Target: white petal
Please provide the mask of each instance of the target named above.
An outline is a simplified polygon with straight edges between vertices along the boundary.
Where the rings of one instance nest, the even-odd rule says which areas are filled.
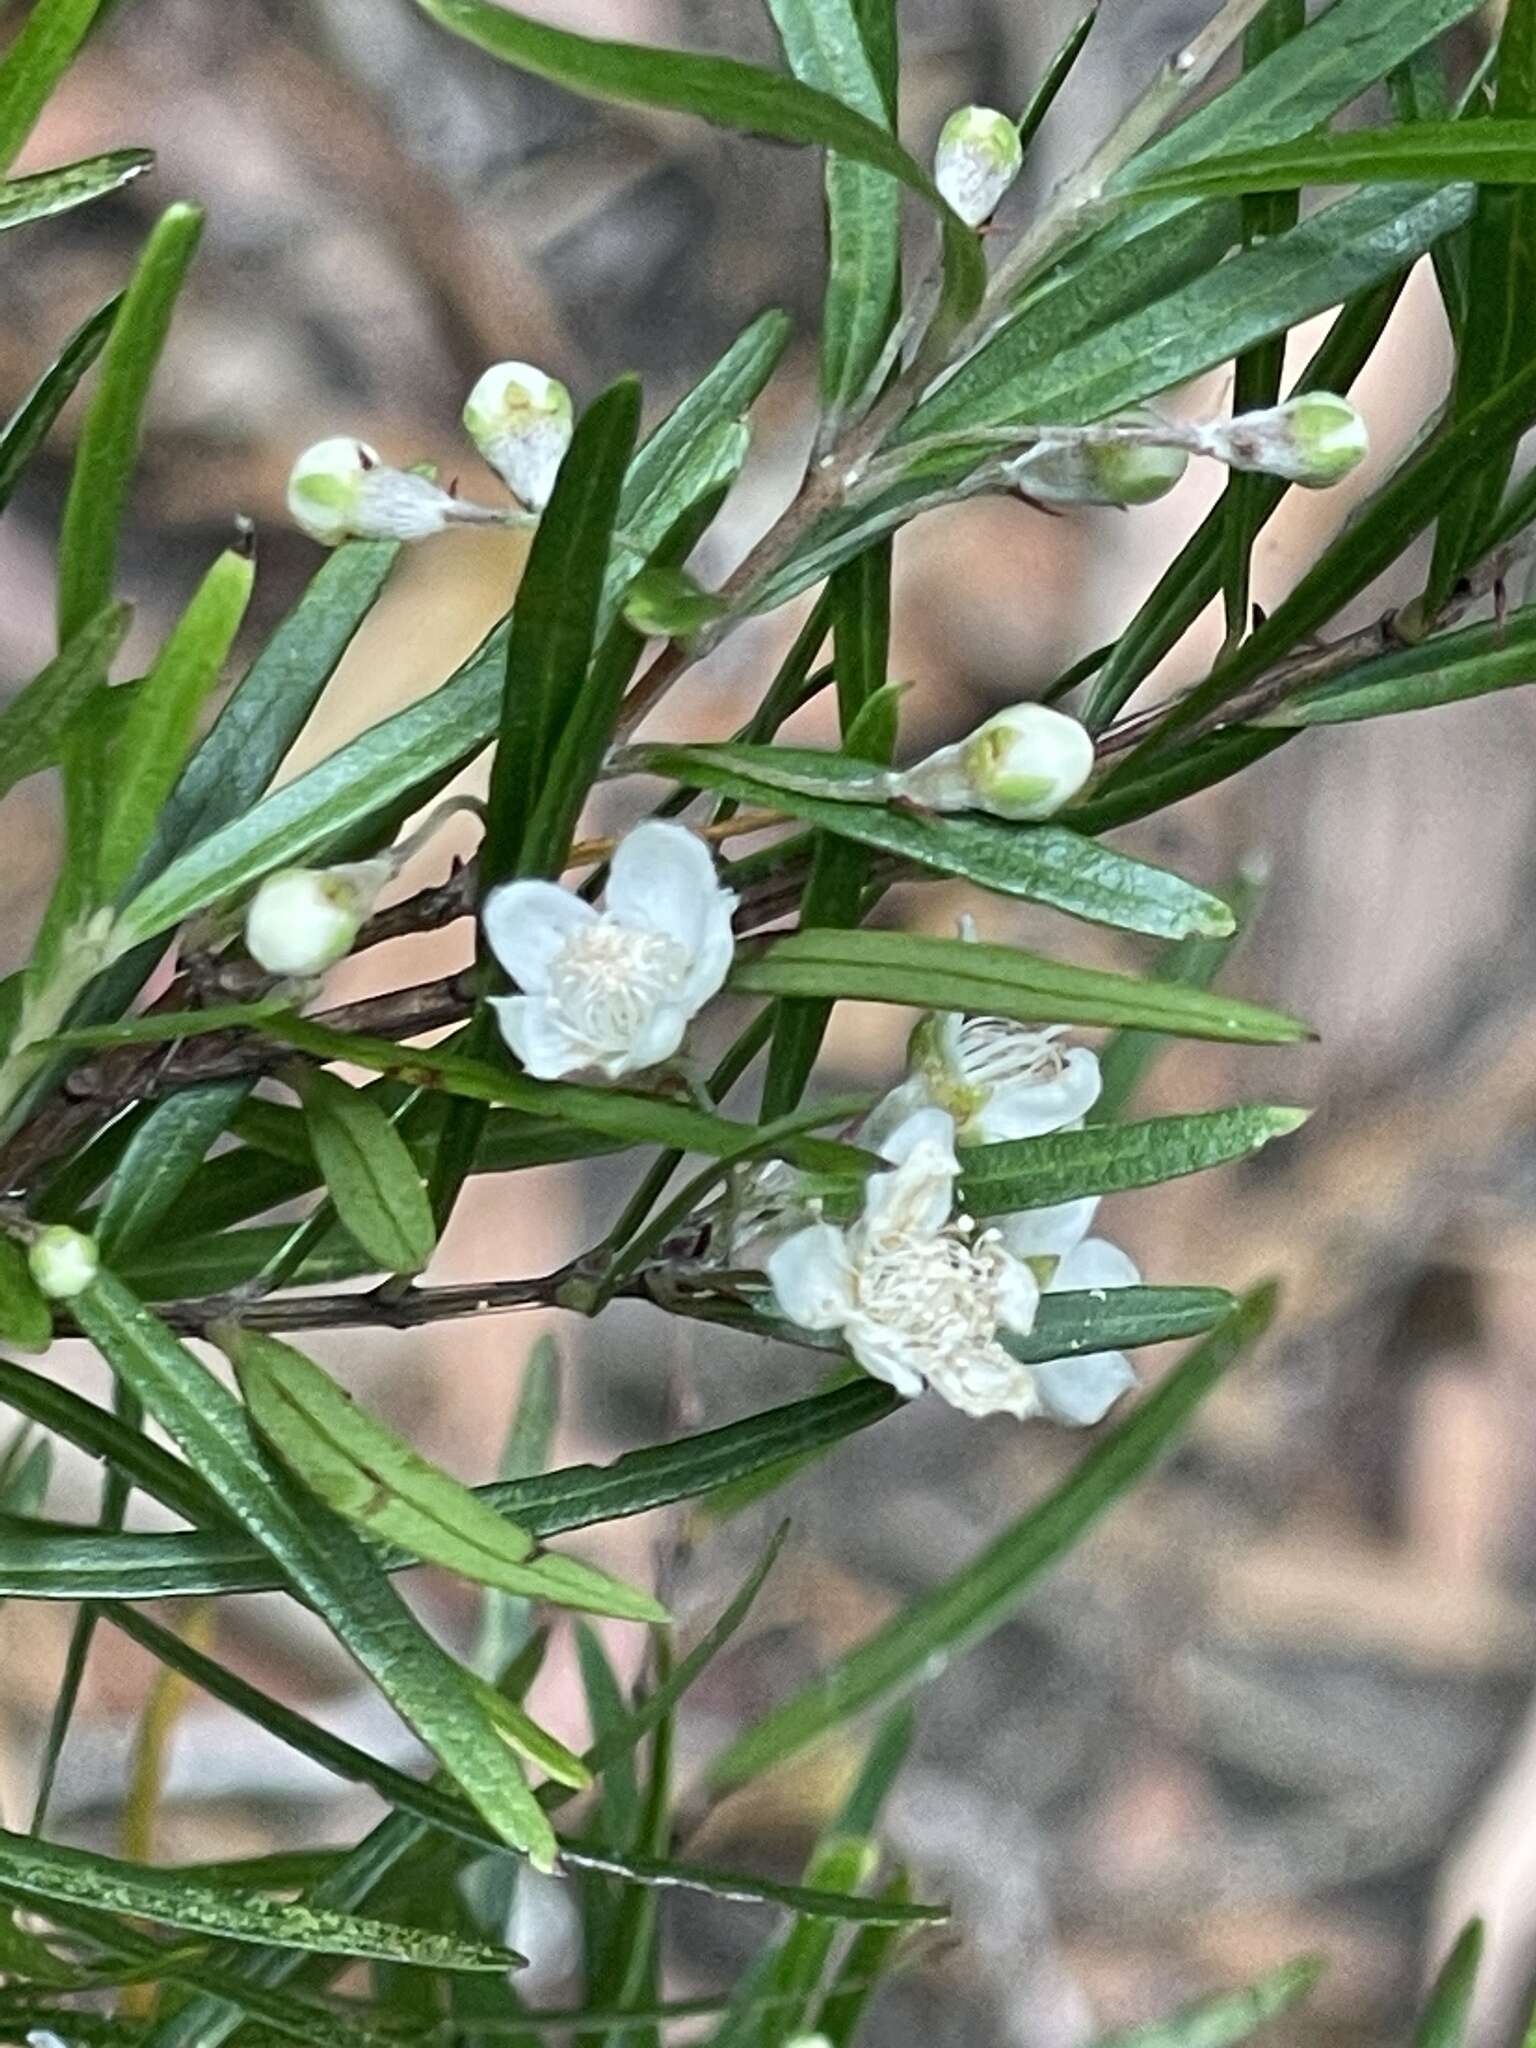
[[[1105,1352],[1049,1361],[1032,1368],[1043,1406],[1055,1421],[1086,1427],[1100,1421],[1119,1397],[1137,1383],[1137,1376],[1128,1358],[1120,1352]]]
[[[529,1075],[546,1080],[559,1080],[592,1066],[595,1048],[571,1035],[556,1011],[543,996],[491,997],[501,1034]]]
[[[917,1112],[934,1106],[926,1084],[921,1076],[915,1074],[890,1091],[865,1117],[857,1132],[857,1142],[865,1148],[875,1150],[886,1156],[885,1146],[896,1130]]]
[[[1064,1256],[1051,1281],[1051,1291],[1112,1289],[1140,1284],[1141,1276],[1138,1267],[1123,1250],[1104,1239],[1088,1238],[1074,1247]]]
[[[725,982],[734,957],[735,943],[732,916],[737,900],[733,892],[717,886],[706,910],[693,960],[679,996],[691,1016],[716,994]]]
[[[973,1117],[968,1135],[980,1142],[1001,1142],[1049,1134],[1059,1130],[1086,1114],[1097,1100],[1102,1088],[1098,1058],[1088,1047],[1072,1047],[1065,1050],[1063,1071],[1053,1079],[1022,1081],[997,1087],[984,1107]]]
[[[1007,1257],[999,1261],[996,1282],[997,1315],[999,1326],[1026,1336],[1033,1328],[1039,1304],[1040,1288],[1031,1270],[1019,1258]]]
[[[765,1269],[781,1312],[801,1329],[815,1331],[839,1328],[853,1307],[852,1275],[843,1234],[831,1225],[823,1223],[802,1229],[776,1247],[768,1257]]]
[[[903,1398],[915,1398],[924,1391],[926,1382],[912,1355],[911,1348],[900,1333],[857,1314],[845,1324],[844,1329],[850,1351],[866,1372],[888,1384]]]
[[[922,1110],[902,1124],[882,1148],[886,1157],[898,1160],[891,1171],[872,1175],[866,1180],[860,1229],[863,1236],[933,1236],[949,1219],[958,1167],[954,1146],[952,1117],[940,1110]]]
[[[490,891],[482,910],[482,923],[487,941],[501,966],[525,994],[540,995],[548,989],[550,967],[574,931],[595,922],[598,913],[573,893],[545,880],[510,882]]]
[[[1047,1258],[1062,1259],[1083,1239],[1091,1225],[1100,1200],[1097,1195],[1019,1213],[1003,1219],[999,1226],[1005,1247],[1016,1257],[1022,1259]],[[1053,1278],[1050,1285],[1060,1284]]]
[[[617,921],[634,929],[659,932],[680,941],[692,960],[698,959],[716,937],[719,898],[730,895],[718,885],[713,859],[704,842],[681,825],[664,821],[648,821],[634,828],[621,841],[613,857],[605,899],[606,910]]]
[[[670,1058],[680,1049],[692,1011],[679,1003],[657,1003],[628,1046],[614,1050],[596,1063],[608,1079],[616,1079],[626,1074],[644,1071]]]
[[[993,1347],[993,1354],[937,1362],[929,1374],[931,1388],[960,1412],[977,1417],[1006,1413],[1024,1421],[1040,1413],[1040,1405],[1031,1368],[1009,1358],[997,1347]]]

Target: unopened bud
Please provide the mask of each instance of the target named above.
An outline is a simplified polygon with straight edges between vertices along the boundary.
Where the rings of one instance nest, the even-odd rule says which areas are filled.
[[[1019,175],[1024,155],[1017,127],[1003,112],[972,104],[953,111],[942,126],[934,158],[934,180],[942,196],[966,224],[975,228],[988,221]]]
[[[937,751],[918,765],[891,778],[892,791],[937,811],[980,810],[1011,821],[1043,820],[1062,808],[1085,784],[1094,767],[1094,742],[1084,727],[1069,716],[1044,705],[1028,703],[1011,706],[988,719],[965,740]]]
[[[335,546],[349,539],[413,541],[439,533],[450,524],[502,523],[501,513],[460,500],[424,476],[387,466],[370,446],[348,436],[338,436],[314,444],[300,455],[290,475],[287,494],[288,509],[297,526],[322,545]]]
[[[479,377],[463,406],[463,422],[481,455],[522,503],[536,512],[544,509],[573,435],[573,404],[566,386],[530,364],[510,361],[494,364]]]
[[[56,1300],[69,1299],[82,1293],[96,1278],[100,1263],[99,1250],[94,1238],[64,1225],[52,1225],[43,1230],[29,1248],[28,1261],[32,1276],[42,1294]]]
[[[1162,498],[1181,481],[1189,459],[1183,447],[1064,435],[1059,439],[1047,438],[1008,465],[1008,477],[1025,496],[1045,503],[1126,507],[1140,505]],[[1127,419],[1126,425],[1142,426],[1141,419]]]
[[[378,893],[395,871],[393,860],[384,858],[323,869],[291,869],[274,872],[261,882],[247,910],[243,935],[249,955],[269,974],[307,978],[322,973],[349,953]]]
[[[645,569],[632,581],[624,601],[624,618],[636,631],[648,637],[688,638],[721,617],[726,607],[719,598],[701,588],[697,581],[681,568],[660,566]]]
[[[1308,488],[1328,488],[1350,474],[1369,452],[1369,438],[1365,420],[1349,399],[1329,391],[1302,392],[1277,406],[1239,416],[1210,430],[1211,452],[1234,469],[1264,472]]]

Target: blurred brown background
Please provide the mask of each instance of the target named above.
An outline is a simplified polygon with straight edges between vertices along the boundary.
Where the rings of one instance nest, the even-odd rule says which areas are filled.
[[[1459,711],[1323,736],[1142,832],[1142,849],[1216,885],[1253,854],[1272,868],[1267,904],[1234,983],[1310,1016],[1323,1041],[1297,1054],[1180,1049],[1155,1071],[1150,1111],[1262,1096],[1316,1105],[1309,1130],[1255,1165],[1118,1203],[1105,1219],[1157,1282],[1286,1279],[1284,1331],[1222,1394],[1180,1456],[1042,1587],[1008,1628],[932,1687],[889,1830],[928,1892],[955,1896],[958,1942],[914,1969],[878,2011],[872,2041],[1063,2048],[1314,1948],[1332,1965],[1312,2003],[1277,2038],[1374,2043],[1402,2038],[1423,1977],[1469,1910],[1491,1921],[1479,2040],[1510,2040],[1536,1970],[1536,1545],[1532,1259],[1536,1236],[1532,706],[1519,692]],[[121,280],[152,210],[181,195],[206,203],[209,232],[161,374],[122,575],[140,610],[130,660],[155,644],[238,511],[259,521],[262,566],[253,636],[278,617],[317,562],[280,510],[287,464],[308,439],[345,430],[479,483],[455,422],[466,387],[491,358],[530,356],[588,397],[619,369],[638,368],[659,413],[757,309],[789,306],[800,338],[758,411],[755,463],[706,546],[710,572],[726,567],[792,487],[813,406],[818,174],[814,160],[667,117],[587,106],[438,36],[400,0],[123,0],[34,139],[27,168],[132,141],[159,151],[159,174],[117,199],[7,244],[0,400],[13,402],[69,328]],[[917,1589],[956,1567],[1068,1466],[1081,1446],[1041,1429],[969,1423],[925,1402],[789,1490],[795,1533],[747,1645],[716,1669],[683,1724],[686,1763]],[[913,680],[905,741],[913,750],[1040,686],[1121,623],[1209,503],[1214,480],[1196,476],[1156,514],[1049,519],[1001,502],[934,517],[902,541],[893,674]],[[804,1360],[627,1310],[553,1326],[568,1368],[561,1461],[612,1451],[810,1389]],[[202,1701],[179,1725],[157,1851],[169,1859],[341,1838],[368,1823],[368,1805]],[[517,544],[456,534],[413,555],[300,749],[306,760],[442,677],[508,599]],[[326,1346],[360,1388],[466,1478],[486,1478],[537,1323],[510,1319]],[[905,7],[904,133],[923,150],[957,101],[1021,102],[1069,16],[1058,0],[917,0]],[[602,1232],[620,1191],[612,1174],[563,1168],[479,1188],[442,1256],[444,1277],[541,1270]],[[307,1616],[266,1597],[226,1606],[218,1651],[394,1757],[411,1749]],[[1049,126],[1023,208],[1207,6],[1203,0],[1108,0],[1081,72]],[[145,1662],[102,1635],[55,1812],[72,1838],[111,1844]],[[23,680],[50,651],[50,557],[74,415],[0,530],[0,677]],[[0,1809],[22,1826],[70,1615],[12,1604],[0,1616]],[[1431,280],[1417,278],[1362,389],[1382,463],[1443,391],[1447,350]],[[583,29],[772,57],[767,20],[750,0],[544,0],[543,13]],[[768,1788],[714,1816],[695,1851],[793,1869],[844,1758]],[[697,737],[729,729],[761,686],[795,621],[778,617],[743,632],[668,705],[667,726]],[[4,967],[24,950],[52,873],[55,793],[33,782],[2,813]],[[776,1505],[710,1536],[686,1567],[679,1606],[692,1622],[712,1614],[763,1538]],[[847,1007],[828,1042],[826,1084],[896,1075],[907,1018]],[[687,1995],[761,1939],[760,1920],[686,1911],[673,1988]],[[1257,596],[1264,602],[1348,510],[1340,494],[1290,507],[1260,543]],[[1135,966],[1133,943],[988,901],[982,927],[1087,960]],[[407,980],[462,957],[463,929],[368,959]],[[890,915],[947,930],[961,897],[934,886],[895,899]],[[539,1695],[563,1733],[581,1729],[564,1643]],[[612,1531],[608,1554],[632,1571],[676,1534],[673,1524]],[[97,1474],[65,1458],[49,1509],[89,1518]],[[421,1598],[461,1640],[473,1621],[465,1588],[429,1581]],[[1195,671],[1216,630],[1170,665],[1169,682]],[[1219,380],[1180,403],[1220,404]]]

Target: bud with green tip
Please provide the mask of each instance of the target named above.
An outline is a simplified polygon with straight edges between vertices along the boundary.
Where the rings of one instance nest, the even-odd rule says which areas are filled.
[[[1123,507],[1144,505],[1163,497],[1181,481],[1188,464],[1187,449],[1176,445],[1154,445],[1131,439],[1121,441],[1093,432],[1081,435],[1063,433],[1059,438],[1048,436],[1005,467],[1011,482],[1027,497],[1044,503]],[[1149,416],[1135,415],[1115,423],[1140,430],[1152,423]]]
[[[535,512],[544,509],[573,435],[573,406],[568,388],[536,367],[523,362],[509,361],[492,365],[478,378],[463,407],[463,421],[479,452],[521,502]]]
[[[984,722],[965,740],[939,750],[915,767],[890,778],[891,791],[937,811],[980,810],[1011,821],[1035,821],[1053,816],[1083,787],[1092,771],[1095,757],[1092,738],[1078,721],[1047,706],[1027,702],[1006,708]]]
[[[322,869],[286,869],[267,876],[259,886],[246,912],[244,938],[249,955],[270,974],[306,979],[322,973],[348,954],[379,892],[395,871],[395,862],[388,857]]]
[[[641,571],[632,582],[624,600],[624,618],[634,630],[646,636],[685,639],[717,621],[725,611],[724,601],[704,590],[688,572],[678,567],[654,566]]]
[[[286,497],[290,515],[303,531],[324,546],[336,546],[351,539],[412,541],[439,533],[451,524],[501,524],[504,516],[493,509],[461,501],[424,476],[386,466],[373,448],[349,436],[335,436],[312,445],[299,456],[290,475]]]
[[[934,180],[942,196],[966,224],[976,228],[988,221],[1019,175],[1024,155],[1017,127],[1003,112],[972,104],[953,111],[942,126],[934,158]]]
[[[1330,488],[1352,472],[1370,450],[1367,426],[1360,412],[1346,397],[1323,390],[1298,394],[1275,407],[1238,416],[1230,422],[1210,428],[1210,451],[1234,469],[1260,471],[1308,488]]]
[[[78,1295],[91,1285],[99,1271],[100,1257],[96,1239],[64,1225],[53,1225],[43,1229],[29,1248],[28,1263],[33,1278],[41,1292],[51,1299],[66,1300]]]

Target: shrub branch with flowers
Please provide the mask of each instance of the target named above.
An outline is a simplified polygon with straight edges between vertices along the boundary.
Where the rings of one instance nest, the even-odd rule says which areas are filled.
[[[1070,178],[1026,214],[1008,196],[1093,24],[1074,30],[1020,121],[986,106],[954,112],[926,169],[895,134],[899,41],[890,0],[770,0],[783,69],[582,38],[486,0],[414,0],[438,27],[549,81],[825,151],[828,254],[818,427],[801,487],[718,590],[687,566],[751,453],[750,412],[787,343],[788,321],[765,312],[647,436],[631,378],[579,407],[544,368],[495,363],[467,395],[463,423],[507,498],[479,503],[342,431],[296,456],[288,506],[330,557],[210,720],[257,574],[243,523],[140,679],[110,679],[128,628],[115,554],[145,399],[202,223],[184,203],[160,215],[128,286],[70,337],[0,436],[3,499],[76,388],[90,380],[58,546],[58,654],[0,711],[0,788],[57,769],[67,828],[56,888],[26,966],[0,987],[0,1396],[22,1419],[0,1469],[0,1595],[80,1603],[30,1829],[0,1832],[0,2028],[6,2038],[182,2048],[257,2037],[533,2041],[562,2021],[588,2042],[657,2044],[685,2017],[719,2048],[851,2043],[875,1994],[947,1910],[879,1847],[878,1819],[908,1733],[896,1706],[994,1627],[1168,1446],[1266,1325],[1273,1297],[1155,1279],[1093,1229],[1098,1199],[1246,1157],[1303,1120],[1298,1109],[1250,1104],[1147,1119],[1125,1114],[1145,1063],[1168,1037],[1284,1046],[1306,1027],[1214,986],[1248,905],[1122,851],[1105,835],[1250,768],[1309,728],[1424,709],[1527,681],[1536,662],[1536,610],[1506,595],[1529,553],[1536,489],[1511,475],[1536,399],[1527,328],[1536,156],[1536,0],[1514,0],[1476,76],[1451,76],[1448,39],[1475,0],[1224,1]],[[794,1885],[681,1854],[669,1774],[675,1709],[742,1624],[778,1546],[697,1642],[673,1643],[666,1597],[568,1556],[562,1534],[682,1502],[737,1507],[921,1397],[1058,1430],[1111,1424],[984,1552],[731,1738],[696,1797],[709,1801],[879,1712],[861,1777]],[[833,1375],[819,1394],[766,1402],[733,1424],[626,1450],[609,1466],[549,1470],[551,1368],[530,1358],[504,1478],[468,1488],[352,1400],[290,1337],[555,1307],[594,1317],[618,1297],[823,1355]],[[1177,488],[1192,457],[1226,466],[1224,495],[1128,621],[1045,692],[912,762],[887,668],[892,536],[929,509],[987,492],[1052,510],[1149,504]],[[111,1629],[311,1761],[382,1796],[386,1815],[363,1840],[272,1869],[166,1869],[55,1842],[46,1819],[87,1653]],[[285,782],[279,768],[407,544],[489,523],[529,529],[527,565],[501,624],[438,688]],[[1420,259],[1433,258],[1457,362],[1443,412],[1266,617],[1250,604],[1253,544],[1289,488],[1336,485],[1368,452],[1349,393]],[[277,1588],[314,1611],[419,1739],[435,1774],[410,1776],[277,1701],[144,1604]],[[630,1197],[603,1237],[554,1272],[444,1285],[429,1269],[471,1182],[599,1154],[632,1168]],[[1069,921],[1051,954],[868,925],[892,884],[940,876],[1161,945],[1138,974],[1074,966]],[[742,730],[661,744],[644,723],[677,680],[744,622],[816,591]],[[668,2003],[660,1896],[682,1886],[776,1909],[759,1962],[702,2008]],[[581,1755],[525,1706],[561,1609],[651,1631],[640,1685],[623,1690],[597,1631],[579,1624],[594,1739]],[[0,61],[0,156],[12,162],[97,14],[98,0],[37,0]],[[876,1095],[828,1096],[815,1079],[829,1014],[851,1000],[914,1014],[907,1066]],[[452,974],[328,1007],[323,977],[346,954],[461,924],[476,948]],[[86,204],[151,167],[131,148],[7,182],[0,230]],[[446,1648],[400,1597],[394,1574],[428,1561],[485,1589],[479,1646]],[[1308,1987],[1297,1965],[1168,2024],[1158,2039],[1238,2041]],[[55,1438],[104,1461],[94,1527],[41,1515]],[[385,897],[450,809],[480,822],[477,857],[414,895]],[[520,1961],[569,1922],[580,1944],[577,2002],[546,2008],[520,1988]],[[1172,696],[1146,686],[1213,603],[1229,630],[1204,678]],[[1446,1964],[1422,2037],[1457,2040],[1477,1956],[1474,1930]],[[57,1339],[88,1340],[114,1376],[110,1409],[66,1390],[48,1361]],[[616,841],[590,837],[593,793],[624,780],[655,810]],[[1175,419],[1168,393],[1235,365],[1232,416]],[[782,726],[823,692],[836,701],[837,747],[782,744]],[[693,1028],[730,1003],[740,1034],[709,1070]],[[1179,1337],[1195,1347],[1143,1392],[1133,1355]],[[1327,336],[1288,385],[1285,336],[1330,311]],[[1391,569],[1397,604],[1364,627],[1343,617]],[[488,748],[487,797],[433,805]],[[1329,125],[1385,79],[1391,118]],[[134,1492],[172,1512],[175,1529],[127,1526]]]

